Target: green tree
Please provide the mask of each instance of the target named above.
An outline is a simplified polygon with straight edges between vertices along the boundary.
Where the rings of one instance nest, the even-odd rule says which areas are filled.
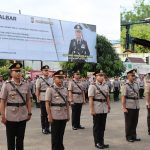
[[[137,0],[134,6],[133,10],[129,10],[128,12],[125,8],[121,14],[121,23],[125,23],[134,22],[146,19],[146,18],[150,18],[150,0],[147,1],[143,0]],[[142,39],[149,40],[150,42],[150,32],[149,27],[150,29],[150,24],[139,24],[137,25],[132,25],[130,28],[130,36]],[[121,34],[121,45],[124,50],[125,47],[125,43],[126,31],[125,27],[122,27]],[[150,50],[150,49],[146,48],[142,46],[136,45],[135,48],[135,52],[149,52]]]
[[[125,69],[122,62],[121,61],[115,51],[110,42],[103,36],[97,35],[97,41],[96,45],[97,55],[97,63],[73,63],[67,62],[61,63],[61,67],[65,70],[70,74],[74,69],[78,69],[80,70],[82,75],[86,76],[86,73],[89,72],[93,72],[97,70],[102,70],[110,77],[112,77],[116,75],[121,75],[121,74]]]

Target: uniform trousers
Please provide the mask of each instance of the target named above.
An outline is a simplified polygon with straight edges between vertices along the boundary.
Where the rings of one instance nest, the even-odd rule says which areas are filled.
[[[103,114],[99,114],[93,115],[93,133],[95,145],[98,143],[100,144],[104,144],[104,134],[106,123],[107,113],[101,113]]]
[[[147,107],[147,120],[148,132],[150,135],[150,108]]]
[[[118,101],[119,99],[119,88],[118,87],[114,87],[114,101]]]
[[[42,129],[44,129],[48,130],[49,128],[49,124],[47,116],[46,106],[45,105],[45,101],[40,101],[41,115],[41,123]]]
[[[138,122],[139,113],[139,109],[126,109],[129,111],[126,113],[124,113],[125,119],[125,128],[126,138],[127,140],[131,139],[135,139],[137,135],[136,132],[136,130]]]
[[[73,127],[77,128],[80,127],[81,123],[80,125],[80,119],[82,107],[83,104],[81,103],[74,103],[72,106],[71,104],[72,108],[72,127]]]
[[[16,147],[16,150],[24,150],[24,138],[26,125],[26,121],[22,121],[18,122],[7,121],[6,126],[7,143],[8,150],[15,150]]]
[[[53,120],[52,124],[51,125],[51,136],[52,150],[64,150],[63,139],[64,134],[67,120]]]

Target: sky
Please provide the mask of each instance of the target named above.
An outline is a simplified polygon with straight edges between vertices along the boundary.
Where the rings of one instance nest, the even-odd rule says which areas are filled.
[[[97,34],[106,36],[109,40],[116,40],[120,39],[120,4],[124,7],[128,8],[132,8],[133,4],[136,0],[0,0],[0,11],[8,12],[13,13],[19,13],[19,10],[21,10],[21,13],[25,15],[29,15],[43,17],[56,19],[70,21],[92,24],[93,24],[97,26]]]

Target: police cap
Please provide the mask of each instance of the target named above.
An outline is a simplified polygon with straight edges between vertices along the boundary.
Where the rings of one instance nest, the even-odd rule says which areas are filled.
[[[49,66],[47,65],[43,66],[41,68],[42,71],[43,69],[48,70],[49,68]]]
[[[13,70],[18,69],[18,70],[22,68],[22,64],[20,63],[14,63],[8,68],[11,70]]]
[[[83,29],[81,25],[78,24],[74,26],[74,28],[76,31],[80,31],[80,33],[82,29]]]
[[[99,75],[105,75],[103,71],[101,70],[99,70],[95,72],[92,74],[96,76]]]
[[[65,76],[65,72],[63,70],[59,70],[57,71],[52,75],[55,76],[57,77],[58,76]]]

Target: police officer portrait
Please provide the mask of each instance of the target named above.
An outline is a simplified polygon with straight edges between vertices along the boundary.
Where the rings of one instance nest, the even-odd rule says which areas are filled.
[[[32,116],[31,109],[31,94],[30,89],[28,83],[22,80],[22,71],[21,73],[22,64],[20,63],[14,63],[9,67],[10,71],[11,80],[7,80],[2,86],[1,93],[1,121],[6,127],[7,144],[8,150],[24,150],[24,139],[26,126],[26,122],[31,119],[31,114]]]
[[[90,57],[90,53],[87,42],[83,39],[83,32],[82,34],[83,27],[79,24],[78,24],[74,26],[75,32],[75,39],[72,39],[70,43],[68,55],[68,61],[71,62],[86,62],[86,61],[88,57],[89,55]]]

